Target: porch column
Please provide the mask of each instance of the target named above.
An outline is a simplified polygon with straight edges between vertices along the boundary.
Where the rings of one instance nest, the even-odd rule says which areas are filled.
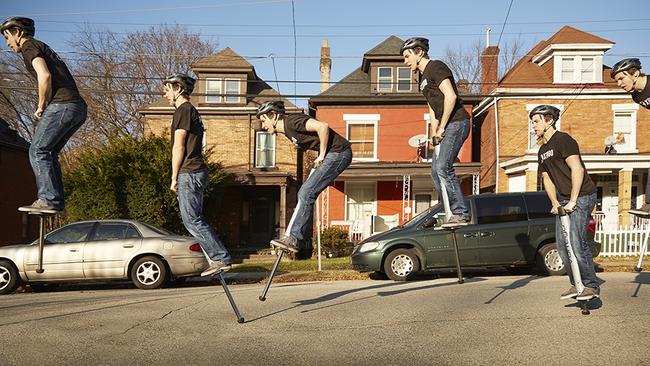
[[[525,187],[527,192],[532,192],[537,191],[538,171],[536,170],[526,170],[525,174],[526,176],[526,183]]]
[[[287,193],[286,195],[287,185],[282,183],[280,186],[280,208],[279,212],[280,216],[279,223],[279,237],[282,238],[285,234],[287,222],[286,221],[286,205]]]
[[[618,211],[620,219],[620,224],[625,225],[630,225],[630,219],[628,211],[631,207],[632,172],[632,168],[624,168],[619,171],[618,176]]]

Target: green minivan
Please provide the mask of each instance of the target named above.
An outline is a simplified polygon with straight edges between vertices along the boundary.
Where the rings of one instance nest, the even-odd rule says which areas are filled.
[[[555,232],[555,215],[550,213],[551,204],[545,192],[523,192],[515,193],[481,194],[466,197],[472,217],[469,225],[454,230],[459,249],[461,267],[465,269],[478,268],[537,268],[540,272],[550,275],[560,275],[565,273],[563,264],[556,247]],[[442,230],[440,226],[444,217],[444,208],[438,203],[402,225],[370,237],[356,245],[351,255],[351,262],[355,270],[362,272],[379,272],[396,281],[408,280],[415,272],[431,270],[455,270],[456,263],[451,230]],[[601,245],[594,241],[595,222],[590,219],[588,237],[594,258],[600,253]]]

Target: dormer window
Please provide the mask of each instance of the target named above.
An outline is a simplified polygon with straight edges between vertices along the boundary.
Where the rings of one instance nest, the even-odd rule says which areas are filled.
[[[581,83],[602,83],[602,56],[592,55],[556,55],[554,58],[554,83],[568,83],[572,84]]]
[[[241,80],[237,78],[210,78],[206,80],[206,103],[240,103],[241,99],[240,95],[241,93]]]
[[[412,85],[414,85],[413,74],[409,67],[382,66],[378,66],[376,69],[376,82],[375,91],[379,93],[407,93],[412,92]]]

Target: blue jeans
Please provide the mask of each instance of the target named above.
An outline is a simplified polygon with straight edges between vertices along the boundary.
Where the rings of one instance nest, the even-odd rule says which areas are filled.
[[[570,240],[572,248],[578,264],[583,285],[595,289],[599,289],[599,283],[595,271],[592,252],[587,242],[587,234],[589,219],[597,201],[597,194],[592,194],[578,197],[576,206],[574,211],[569,214],[570,228]],[[568,273],[571,284],[574,285],[574,279],[570,267],[570,263],[566,247],[566,242],[562,233],[560,218],[559,214],[556,219],[556,238],[558,251]],[[559,202],[563,207],[569,200],[564,200]]]
[[[463,144],[469,135],[470,127],[470,120],[459,121],[449,122],[445,129],[444,136],[440,144],[439,153],[437,158],[435,152],[431,158],[432,168],[432,179],[437,192],[441,193],[441,181],[444,185],[448,196],[450,209],[454,215],[460,216],[468,220],[471,218],[461,189],[459,180],[455,173],[453,165]]]
[[[188,173],[180,173],[178,176],[178,186],[177,191],[180,211],[183,223],[190,234],[198,240],[201,247],[209,258],[214,261],[221,260],[226,264],[231,264],[231,257],[225,247],[216,234],[212,227],[208,225],[203,214],[203,204],[204,190],[209,186],[208,171],[204,169],[196,172]]]
[[[36,181],[38,198],[46,202],[51,206],[61,210],[65,207],[64,198],[64,190],[60,165],[58,155],[69,139],[81,126],[85,122],[87,115],[87,105],[82,101],[77,102],[49,104],[43,112],[33,136],[29,152],[30,161]]]
[[[309,229],[308,225],[309,221],[313,214],[314,203],[321,192],[328,186],[351,164],[352,158],[352,150],[349,148],[340,152],[329,152],[318,167],[314,168],[299,190],[298,195],[298,201],[286,231],[285,236],[289,235],[294,238],[300,243],[305,240]]]

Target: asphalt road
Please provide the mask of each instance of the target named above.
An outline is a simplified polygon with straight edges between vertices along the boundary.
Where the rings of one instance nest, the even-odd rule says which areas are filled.
[[[0,365],[258,365],[293,364],[316,365],[570,365],[650,365],[650,273],[602,273],[602,299],[591,302],[591,315],[584,316],[572,301],[559,299],[559,294],[569,286],[566,277],[508,276],[476,277],[459,286],[452,277],[405,283],[386,281],[348,281],[273,285],[265,303],[258,301],[262,285],[231,285],[231,290],[247,322],[239,325],[220,286],[180,287],[149,291],[119,288],[71,290],[43,293],[14,294],[0,297]]]

